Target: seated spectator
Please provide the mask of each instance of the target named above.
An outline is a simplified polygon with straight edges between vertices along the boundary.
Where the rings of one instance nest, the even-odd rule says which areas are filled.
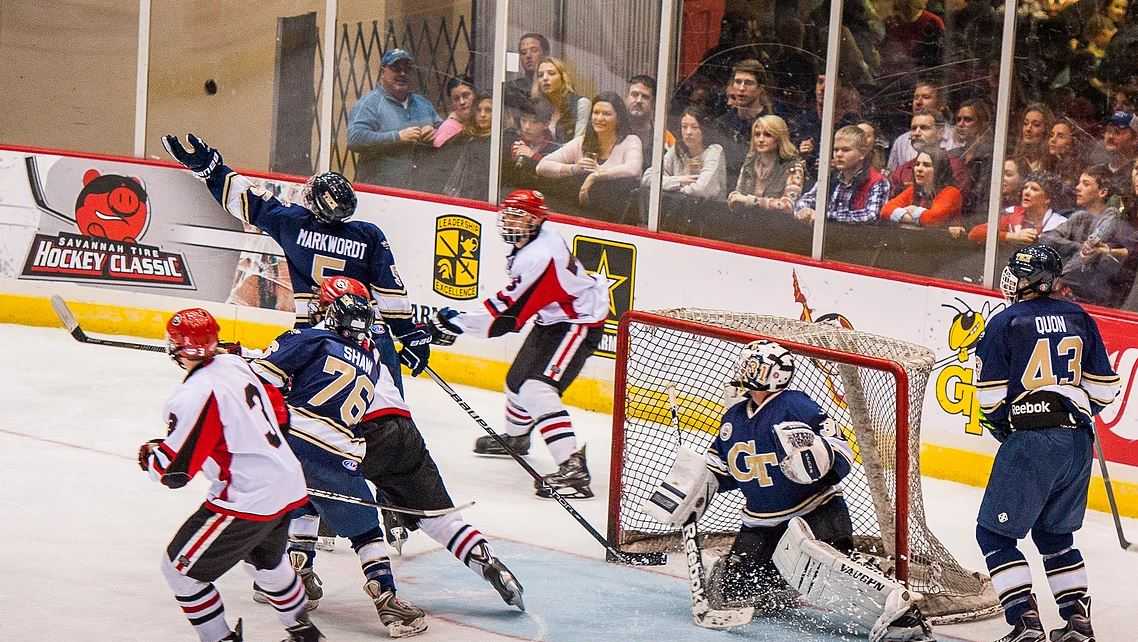
[[[755,120],[760,116],[768,114],[777,114],[781,108],[776,109],[776,104],[768,94],[765,88],[765,69],[758,60],[748,59],[736,63],[732,69],[730,82],[727,89],[728,110],[715,121],[722,137],[727,158],[727,175],[736,175],[741,167],[749,144],[751,128]]]
[[[629,116],[633,133],[639,137],[642,143],[642,153],[645,170],[651,165],[653,146],[653,128],[656,87],[656,82],[653,77],[646,75],[636,75],[629,80],[625,101]],[[670,150],[675,143],[675,136],[665,129],[664,142],[665,151]]]
[[[910,145],[915,146],[913,158],[893,170],[890,176],[890,184],[894,192],[894,196],[913,183],[913,169],[916,147],[937,146],[943,139],[942,133],[946,125],[943,115],[939,112],[924,112],[915,114],[911,117]],[[954,183],[962,194],[968,194],[970,186],[970,179],[967,168],[958,157],[950,155],[948,158],[954,178]]]
[[[537,164],[536,171],[539,176],[559,180],[553,183],[559,192],[572,194],[582,206],[591,204],[605,211],[622,214],[631,191],[640,180],[642,164],[642,149],[640,140],[631,130],[628,114],[621,96],[611,92],[602,92],[592,102],[592,116],[583,135],[575,138],[561,148],[544,158]]]
[[[914,88],[911,106],[912,114],[925,113],[943,113],[946,108],[946,104],[941,88],[935,81],[928,79],[920,79]],[[915,156],[916,151],[911,142],[912,133],[911,128],[895,138],[890,150],[889,160],[886,167],[890,172],[909,161]],[[959,146],[953,127],[946,125],[941,133],[939,144],[942,149],[949,150]]]
[[[1061,190],[1061,183],[1056,176],[1044,173],[1033,173],[1026,177],[1022,191],[1021,204],[1011,208],[998,218],[998,240],[1030,245],[1042,234],[1060,226],[1066,219],[1051,208],[1052,197]],[[968,239],[978,243],[984,243],[987,235],[987,223],[974,226],[968,233]]]
[[[666,192],[677,192],[685,195],[704,199],[722,201],[726,193],[726,168],[723,147],[715,141],[713,122],[700,108],[690,107],[683,112],[680,122],[681,128],[681,138],[664,156],[661,189]],[[652,168],[644,173],[642,194],[647,195],[650,185],[656,174]]]
[[[458,134],[470,123],[475,96],[475,92],[472,82],[468,77],[458,77],[449,79],[446,85],[446,94],[450,100],[451,110],[446,118],[439,126],[434,136],[433,145],[436,148],[442,147],[445,143]]]
[[[1048,134],[1055,119],[1051,109],[1041,103],[1032,103],[1025,108],[1022,115],[1020,135],[1012,155],[1023,160],[1030,172],[1043,172],[1046,156],[1046,147]]]
[[[913,162],[914,182],[882,207],[881,219],[899,223],[908,223],[927,227],[956,225],[960,224],[963,199],[960,190],[955,186],[948,155],[933,144],[920,149]]]
[[[460,135],[454,138],[451,144],[457,151],[450,174],[444,185],[443,193],[452,196],[485,201],[488,197],[488,171],[490,163],[490,136],[492,125],[492,96],[488,94],[481,94],[474,100],[473,117]]]
[[[962,195],[964,199],[962,213],[965,219],[976,216],[984,216],[988,209],[988,204],[993,156],[991,108],[987,102],[979,99],[970,99],[963,102],[956,112],[956,134],[961,146],[949,152],[949,156],[957,158],[964,166],[968,175],[970,189]],[[1014,193],[1019,193],[1020,184],[1014,187]]]
[[[1053,205],[1058,212],[1070,209],[1074,203],[1074,193],[1073,188],[1080,178],[1081,170],[1086,165],[1080,152],[1081,147],[1075,139],[1076,127],[1072,121],[1065,117],[1058,119],[1052,126],[1047,144],[1047,153],[1044,163],[1045,171],[1057,175],[1063,183],[1063,192]]]
[[[504,153],[504,179],[508,185],[515,186],[540,187],[537,183],[536,166],[541,159],[558,149],[559,145],[553,142],[549,130],[533,109],[528,104],[520,113],[518,130],[510,134],[506,139],[508,151]]]
[[[507,89],[529,96],[535,81],[535,77],[539,63],[544,59],[550,56],[551,52],[550,43],[544,35],[538,33],[530,32],[522,35],[518,42],[518,51],[519,59],[522,69],[522,75],[510,81]]]
[[[941,64],[944,48],[945,27],[942,18],[925,9],[929,0],[898,0],[894,4],[894,14],[885,20],[886,32],[882,55],[882,64],[885,69],[896,70],[923,69]]]
[[[830,196],[826,214],[828,220],[853,223],[865,223],[877,221],[884,203],[888,200],[890,191],[889,180],[879,172],[871,167],[868,161],[865,136],[861,129],[853,125],[840,128],[834,135],[832,166],[829,191]],[[795,218],[809,222],[816,218],[817,182],[796,202]]]
[[[1011,208],[1019,204],[1022,198],[1023,183],[1029,172],[1021,159],[1013,158],[1007,158],[1004,162],[1001,186],[1001,211]]]
[[[1123,196],[1133,193],[1129,179],[1138,151],[1138,116],[1126,111],[1114,111],[1105,121],[1100,156],[1107,168],[1111,172],[1113,185],[1116,194]]]
[[[590,100],[586,97],[580,96],[575,93],[566,65],[558,58],[549,57],[539,63],[531,91],[531,98],[537,112],[546,122],[554,141],[560,144],[583,135],[590,116]]]
[[[360,99],[353,108],[349,121],[347,140],[349,150],[358,154],[355,180],[384,185],[405,185],[411,180],[414,150],[417,145],[430,144],[441,119],[430,101],[422,95],[412,92],[411,69],[411,55],[403,49],[388,49],[381,58],[380,85]]]
[[[888,150],[886,141],[877,136],[877,128],[874,124],[865,120],[856,123],[856,126],[861,129],[865,133],[867,146],[870,150],[869,157],[870,163],[873,168],[882,171],[886,167]]]
[[[739,175],[735,188],[728,196],[728,205],[732,210],[742,206],[756,208],[760,210],[789,214],[793,212],[796,201],[802,192],[804,180],[804,164],[790,138],[788,126],[780,116],[766,115],[756,120],[752,127],[751,145]]]
[[[1041,235],[1040,241],[1056,249],[1064,259],[1060,291],[1081,302],[1118,307],[1124,301],[1134,282],[1134,267],[1138,243],[1138,231],[1133,222],[1107,203],[1113,188],[1110,172],[1102,165],[1088,167],[1082,174],[1075,188],[1075,201],[1078,209],[1060,226]]]

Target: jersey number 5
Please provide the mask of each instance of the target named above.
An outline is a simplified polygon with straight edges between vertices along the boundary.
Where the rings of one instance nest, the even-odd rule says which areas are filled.
[[[347,398],[341,405],[340,416],[342,423],[346,426],[352,426],[360,421],[374,395],[374,385],[368,377],[363,375],[356,376],[358,370],[352,365],[334,356],[326,356],[323,372],[334,375],[334,379],[310,399],[309,403],[313,406],[320,406],[334,397],[350,385],[352,386]]]
[[[334,273],[343,273],[346,264],[346,260],[317,254],[313,254],[311,277],[316,285],[320,286],[324,278]]]
[[[1050,338],[1039,338],[1036,342],[1021,379],[1021,384],[1025,390],[1034,390],[1042,387],[1056,385],[1073,385],[1077,386],[1081,383],[1083,342],[1082,337],[1072,335],[1061,338],[1057,343],[1055,353],[1062,360],[1065,356],[1067,376],[1056,376],[1052,360],[1052,352]]]

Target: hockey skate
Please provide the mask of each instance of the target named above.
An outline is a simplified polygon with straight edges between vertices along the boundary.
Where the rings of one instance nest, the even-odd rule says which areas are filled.
[[[312,567],[304,568],[306,557],[305,553],[298,551],[289,552],[291,562],[303,585],[308,602],[306,607],[307,611],[315,610],[323,596],[322,581]],[[253,601],[261,604],[270,604],[269,596],[254,582],[253,587]]]
[[[799,593],[785,583],[777,574],[750,572],[747,568],[744,557],[736,553],[729,553],[714,562],[708,574],[706,585],[706,596],[710,607],[715,610],[749,608],[754,608],[756,617],[786,610],[799,607]]]
[[[574,499],[586,499],[595,497],[589,486],[591,477],[586,464],[585,447],[578,450],[560,465],[557,471],[544,476],[543,480],[547,486],[535,480],[535,494],[539,497],[547,499],[551,498],[549,488],[565,498]]]
[[[242,619],[239,618],[233,631],[224,638],[222,638],[221,642],[243,642],[243,634],[242,630],[243,628]]]
[[[387,628],[389,636],[393,638],[409,637],[424,632],[428,627],[423,610],[397,597],[394,591],[384,591],[377,580],[370,580],[364,586],[365,592],[372,598],[382,624]]]
[[[902,615],[891,622],[880,638],[881,642],[936,642],[931,629],[920,610],[914,605]]]
[[[1042,624],[1039,615],[1035,598],[1033,594],[1030,598],[1030,608],[1015,624],[1010,632],[995,642],[1046,642]]]
[[[409,531],[402,523],[396,513],[380,509],[380,513],[383,521],[386,542],[395,550],[396,554],[401,555],[402,548],[404,544],[409,538]]]
[[[475,444],[473,453],[486,456],[503,456],[508,457],[511,455],[492,437],[488,435],[477,438]],[[505,434],[500,435],[512,451],[519,456],[523,456],[528,454],[531,442],[530,433],[516,436]]]
[[[301,616],[297,624],[285,629],[289,637],[280,642],[321,642],[327,640],[316,626],[305,616]]]

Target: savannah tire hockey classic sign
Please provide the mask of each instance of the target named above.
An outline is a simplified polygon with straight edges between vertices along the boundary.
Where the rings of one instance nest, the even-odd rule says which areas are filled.
[[[182,288],[192,289],[194,285],[182,255],[164,251],[157,247],[133,243],[114,241],[62,232],[55,236],[36,234],[22,272],[24,278],[38,278],[87,282]]]
[[[470,300],[478,297],[479,268],[481,243],[481,224],[475,220],[461,215],[446,215],[436,218],[435,249],[433,261],[433,291],[445,297],[456,300]]]

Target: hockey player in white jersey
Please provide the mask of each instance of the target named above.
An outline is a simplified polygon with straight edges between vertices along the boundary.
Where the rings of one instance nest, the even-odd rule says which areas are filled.
[[[309,502],[300,464],[285,441],[274,413],[274,398],[241,357],[218,352],[218,324],[208,311],[193,307],[174,314],[167,323],[168,353],[188,374],[169,399],[163,411],[167,437],[146,442],[139,448],[138,465],[168,488],[183,488],[199,471],[212,481],[205,503],[185,522],[171,541],[162,560],[162,571],[175,597],[202,642],[242,641],[241,620],[232,632],[225,618],[223,602],[213,582],[242,560],[248,573],[273,596],[271,601],[292,642],[314,642],[324,639],[305,614],[307,600],[303,586],[285,555],[289,512]]]
[[[700,454],[681,446],[673,469],[644,506],[646,514],[680,528],[693,512],[701,517],[716,492],[740,491],[743,495],[742,526],[729,553],[715,562],[708,580],[707,600],[713,609],[752,606],[767,614],[795,606],[799,599],[850,618],[874,640],[933,642],[931,634],[915,603],[919,596],[853,555],[853,529],[840,484],[854,464],[854,455],[827,415],[806,393],[788,388],[796,368],[792,353],[772,341],[756,341],[742,348],[732,384],[746,396],[725,412],[719,433],[699,463]]]
[[[510,367],[506,379],[506,442],[517,454],[528,454],[531,433],[535,428],[546,443],[560,468],[544,478],[548,486],[563,496],[573,498],[593,498],[583,445],[579,450],[572,422],[561,397],[599,344],[609,309],[608,285],[586,271],[560,235],[543,224],[549,214],[542,193],[532,190],[515,190],[504,199],[499,207],[498,228],[502,239],[513,248],[507,259],[509,283],[501,290],[484,301],[484,310],[463,313],[444,306],[432,319],[436,344],[453,343],[455,335],[467,333],[492,338],[521,330],[532,317],[534,325]],[[508,455],[493,438],[487,436],[477,439],[474,452],[486,455]],[[547,497],[544,485],[534,482],[538,497]]]

